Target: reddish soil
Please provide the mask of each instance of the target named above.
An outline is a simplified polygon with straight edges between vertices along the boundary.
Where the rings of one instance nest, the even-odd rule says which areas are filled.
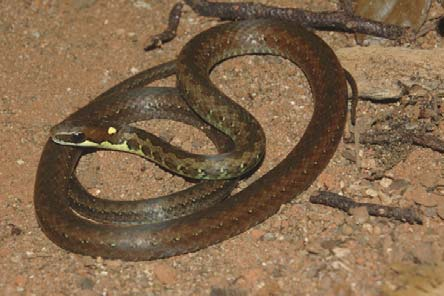
[[[174,58],[187,40],[199,32],[216,24],[218,20],[199,17],[186,6],[177,38],[160,49],[147,53],[142,50],[148,37],[164,29],[169,10],[176,1],[19,1],[5,0],[0,2],[0,108],[2,166],[0,174],[0,294],[5,295],[380,295],[383,289],[400,287],[397,276],[400,266],[408,265],[413,268],[441,264],[444,253],[444,191],[444,161],[442,155],[429,149],[410,147],[401,161],[379,181],[364,180],[365,175],[346,155],[353,145],[342,144],[326,170],[309,189],[264,223],[232,239],[195,253],[157,261],[131,263],[72,254],[56,246],[40,231],[34,215],[33,198],[34,179],[42,147],[48,137],[49,128],[118,82],[142,70]],[[212,78],[220,88],[254,114],[264,127],[267,137],[267,157],[259,172],[239,186],[246,186],[255,178],[281,161],[297,142],[304,129],[312,109],[310,90],[303,74],[296,66],[281,58],[249,56],[226,61],[213,71]],[[172,192],[188,186],[186,182],[135,156],[113,152],[99,152],[82,159],[77,173],[86,187],[99,196],[120,199],[156,196]],[[384,218],[369,217],[365,211],[356,211],[351,215],[335,209],[309,203],[308,196],[320,188],[342,193],[356,200],[403,207],[414,206],[423,212],[424,225],[412,225]],[[193,128],[165,121],[143,126],[188,150],[211,151],[210,143]],[[337,0],[271,1],[261,3],[321,10],[335,10]],[[340,33],[319,32],[320,36],[335,49],[356,45],[353,36]],[[367,118],[380,112],[398,107],[397,103],[377,104],[366,102],[360,105],[358,113]],[[380,163],[374,148],[363,146],[361,152],[363,169],[372,169]],[[431,33],[419,40],[416,46],[441,47],[436,36]],[[169,79],[156,85],[174,85],[174,79]],[[440,123],[440,133],[444,136],[444,124]]]

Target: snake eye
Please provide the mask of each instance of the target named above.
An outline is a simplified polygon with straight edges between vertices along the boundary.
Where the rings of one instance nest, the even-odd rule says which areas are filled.
[[[70,142],[78,144],[79,143],[85,142],[86,138],[84,133],[78,132],[80,133],[74,133],[70,135]]]

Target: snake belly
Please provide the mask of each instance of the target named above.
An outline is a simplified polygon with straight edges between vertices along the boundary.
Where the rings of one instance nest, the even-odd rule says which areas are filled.
[[[174,219],[152,224],[146,223],[128,224],[93,221],[80,216],[71,208],[68,193],[69,184],[82,149],[58,145],[49,140],[42,154],[37,174],[34,199],[37,218],[44,233],[57,245],[72,252],[93,256],[134,261],[163,258],[195,251],[220,242],[243,232],[266,219],[278,211],[281,205],[289,201],[308,187],[326,166],[336,150],[345,126],[347,106],[347,87],[344,71],[332,49],[318,37],[295,23],[272,20],[250,20],[216,26],[196,36],[182,51],[175,63],[170,63],[169,68],[159,75],[145,77],[141,74],[129,79],[98,98],[85,108],[85,113],[90,106],[100,113],[106,107],[106,98],[171,74],[177,70],[178,86],[181,92],[190,96],[192,100],[202,100],[204,96],[210,96],[210,104],[218,104],[217,98],[220,94],[213,93],[207,80],[210,66],[214,61],[247,54],[268,54],[281,56],[291,61],[301,68],[309,82],[314,100],[314,110],[310,121],[301,139],[284,160],[274,168],[243,190],[205,209]],[[208,110],[199,110],[208,116],[221,119],[221,114]],[[240,123],[223,120],[218,127],[224,132],[227,125]],[[242,119],[243,114],[235,116],[236,120]],[[211,110],[223,110],[222,105]]]

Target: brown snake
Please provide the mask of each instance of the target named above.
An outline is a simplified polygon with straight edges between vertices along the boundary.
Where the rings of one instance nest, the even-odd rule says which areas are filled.
[[[347,107],[347,93],[346,74],[330,47],[317,36],[294,23],[269,20],[251,20],[217,26],[196,36],[184,49],[176,62],[171,62],[143,72],[114,87],[74,114],[73,117],[96,113],[101,116],[108,107],[108,100],[120,97],[124,98],[130,90],[139,88],[150,82],[174,74],[178,68],[182,73],[184,65],[190,66],[189,71],[195,71],[191,62],[208,63],[206,77],[215,64],[231,57],[248,54],[267,54],[278,55],[288,59],[300,67],[308,79],[314,100],[314,112],[306,130],[297,145],[280,164],[242,191],[213,205],[169,220],[152,223],[140,221],[136,223],[117,223],[95,219],[93,213],[88,219],[78,214],[72,203],[73,178],[76,165],[82,153],[82,149],[57,145],[48,139],[40,160],[35,187],[35,206],[37,218],[44,233],[55,243],[66,250],[87,255],[128,260],[147,260],[167,257],[195,251],[220,242],[243,232],[266,219],[278,211],[281,205],[289,201],[308,187],[324,169],[335,152],[342,135],[345,124]],[[202,87],[198,85],[191,74],[184,74],[177,82],[181,90],[188,88],[202,95],[211,95]],[[208,181],[213,187],[230,186],[230,181]],[[191,56],[182,56],[186,52],[194,54]]]

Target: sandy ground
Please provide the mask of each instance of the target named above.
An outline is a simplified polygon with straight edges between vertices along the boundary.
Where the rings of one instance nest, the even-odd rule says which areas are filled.
[[[19,1],[5,0],[0,2],[0,110],[2,166],[0,172],[0,294],[5,295],[380,295],[384,287],[394,289],[403,286],[398,275],[423,268],[431,268],[436,287],[443,282],[441,265],[444,253],[444,196],[438,185],[444,186],[444,156],[429,149],[409,147],[401,161],[380,180],[368,181],[363,178],[366,174],[358,170],[350,155],[351,145],[341,144],[329,166],[308,191],[296,198],[264,223],[237,237],[195,253],[158,261],[133,263],[76,255],[60,249],[45,237],[37,225],[33,205],[33,186],[40,153],[47,138],[49,128],[111,86],[139,71],[174,58],[186,41],[199,32],[216,24],[217,20],[200,18],[187,7],[176,40],[148,54],[142,50],[148,37],[162,30],[174,1]],[[271,57],[244,57],[225,62],[212,73],[212,78],[225,92],[251,111],[263,125],[267,135],[267,156],[264,164],[254,178],[276,165],[295,144],[302,133],[312,110],[311,96],[306,80],[298,68],[283,59]],[[169,193],[188,186],[181,178],[172,176],[144,160],[134,156],[110,152],[99,152],[82,159],[77,173],[86,187],[99,196],[119,199],[147,197]],[[308,196],[320,187],[349,195],[357,200],[397,206],[415,206],[424,212],[424,225],[412,225],[383,218],[368,217],[365,212],[358,211],[352,216],[337,210],[308,203]],[[201,134],[189,127],[164,121],[145,127],[187,150],[208,151],[211,147]],[[304,1],[263,1],[263,3],[323,10],[335,9],[335,1],[308,0]],[[335,49],[354,46],[353,36],[338,33],[320,32],[321,36]],[[360,105],[359,112],[365,118],[398,108],[400,103],[376,104],[366,102]],[[380,158],[373,147],[362,147],[362,167],[367,171],[378,166]],[[418,40],[416,47],[440,47],[438,38],[432,34]],[[173,78],[157,85],[174,85]],[[444,135],[444,125],[440,124],[438,134]],[[248,186],[250,179],[240,186]]]

